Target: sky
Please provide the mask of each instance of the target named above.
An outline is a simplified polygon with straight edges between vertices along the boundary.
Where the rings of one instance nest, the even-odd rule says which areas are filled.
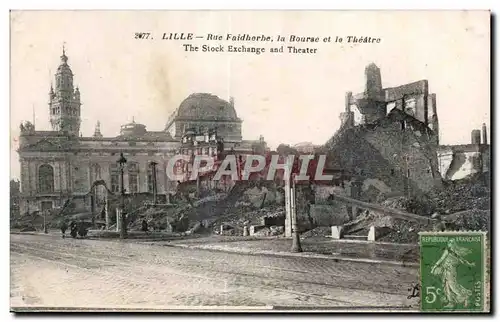
[[[81,131],[84,136],[91,136],[98,120],[103,136],[117,136],[121,125],[134,120],[147,126],[148,130],[163,131],[168,117],[189,94],[199,92],[212,93],[228,100],[230,96],[234,97],[237,114],[243,121],[243,139],[257,139],[261,134],[272,148],[282,143],[291,144],[307,141],[321,145],[332,136],[340,125],[339,115],[344,109],[345,91],[360,92],[364,90],[364,67],[373,61],[381,70],[383,87],[391,87],[423,79],[428,79],[430,91],[437,94],[437,105],[440,124],[440,140],[442,144],[470,144],[471,130],[490,123],[490,37],[489,12],[485,11],[369,11],[319,11],[315,12],[285,11],[28,11],[12,11],[11,16],[11,100],[10,113],[11,135],[11,178],[19,178],[19,162],[16,150],[20,122],[35,118],[36,130],[50,130],[48,103],[48,92],[61,58],[63,42],[74,74],[74,83],[79,86],[83,105]],[[185,52],[182,45],[185,41],[161,40],[162,33],[191,33],[205,37],[208,33],[221,35],[232,34],[268,35],[275,39],[273,43],[235,43],[197,39],[189,42],[198,45],[260,45],[267,48],[281,46],[276,40],[278,34],[287,38],[286,46],[317,48],[317,54],[272,54]],[[289,44],[289,35],[308,37],[343,37],[344,43]],[[354,44],[345,42],[348,35],[381,38],[379,44]],[[134,39],[137,32],[150,32],[154,39]]]

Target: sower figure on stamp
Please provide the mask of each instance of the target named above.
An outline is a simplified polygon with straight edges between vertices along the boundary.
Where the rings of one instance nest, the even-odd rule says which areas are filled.
[[[470,267],[475,266],[475,263],[467,261],[464,257],[471,253],[470,249],[457,245],[455,240],[451,239],[448,243],[446,248],[440,258],[432,268],[431,271],[432,274],[440,276],[442,280],[443,290],[445,298],[443,302],[447,302],[446,307],[452,307],[458,304],[462,304],[466,307],[468,307],[468,299],[473,293],[472,291],[466,288],[459,283],[457,277],[457,268],[461,263]]]

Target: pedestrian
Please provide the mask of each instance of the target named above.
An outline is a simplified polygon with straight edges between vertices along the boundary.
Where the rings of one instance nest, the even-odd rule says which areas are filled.
[[[146,220],[144,218],[142,221],[142,231],[147,232],[148,230],[148,225]]]
[[[65,233],[68,227],[65,220],[63,220],[61,224],[60,230],[61,229],[62,236],[63,240],[65,237]]]
[[[77,236],[77,226],[75,222],[73,221],[71,221],[70,226],[70,233],[72,237],[72,238],[76,238]]]
[[[82,237],[86,237],[87,233],[87,226],[86,228],[85,223],[82,218],[78,226],[78,235]]]

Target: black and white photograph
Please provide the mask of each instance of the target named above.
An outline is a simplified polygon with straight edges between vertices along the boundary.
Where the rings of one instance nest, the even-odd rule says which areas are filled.
[[[483,313],[491,311],[491,117],[491,12],[485,10],[411,11],[244,11],[10,10],[10,312],[290,312]]]

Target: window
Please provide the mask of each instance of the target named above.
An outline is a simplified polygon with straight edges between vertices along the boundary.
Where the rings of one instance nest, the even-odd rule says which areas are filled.
[[[363,117],[363,115],[358,108],[357,105],[353,104],[349,106],[352,113],[353,111],[354,117],[354,124],[357,125],[361,124],[364,122]]]
[[[396,106],[396,102],[389,102],[386,107],[386,112],[387,114],[393,110]]]
[[[153,175],[151,167],[149,167],[148,170],[147,180],[148,182],[148,192],[152,193],[153,191],[154,182],[153,181]]]
[[[101,168],[99,164],[94,164],[93,167],[93,171],[96,179],[99,178],[101,178]]]
[[[411,98],[404,101],[404,112],[412,116],[415,116],[416,104],[416,100],[415,98]]]
[[[138,178],[137,174],[129,174],[129,189],[130,193],[137,193],[138,191]]]
[[[39,192],[44,193],[50,193],[54,192],[54,172],[53,167],[47,164],[45,164],[40,166],[39,171],[39,181],[38,179],[39,187]]]
[[[137,193],[138,191],[138,174],[139,170],[138,169],[138,165],[135,163],[130,163],[128,164],[129,182],[129,189],[130,193]]]
[[[119,170],[117,165],[116,164],[112,164],[110,168],[110,184],[111,188],[110,188],[112,192],[119,192],[120,190],[119,185],[120,187],[119,176]]]
[[[111,175],[111,191],[114,192],[119,192],[119,178],[118,174],[114,173],[112,174]]]

